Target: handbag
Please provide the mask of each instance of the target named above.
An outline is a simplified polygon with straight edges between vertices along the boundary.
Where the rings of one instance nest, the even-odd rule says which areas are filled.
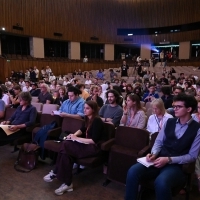
[[[14,165],[15,170],[19,171],[20,172],[29,172],[35,168],[38,162],[38,159],[40,146],[36,144],[28,143],[24,143],[21,147],[20,151],[19,152],[17,160]]]

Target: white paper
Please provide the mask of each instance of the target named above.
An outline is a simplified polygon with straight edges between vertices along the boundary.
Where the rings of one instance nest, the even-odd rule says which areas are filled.
[[[90,143],[86,143],[79,140],[66,139],[63,140],[70,140],[74,142],[77,142],[85,144],[89,144]]]
[[[53,111],[54,115],[60,115],[61,112],[59,111]]]
[[[138,162],[142,164],[147,167],[149,167],[153,165],[154,165],[154,163],[150,161],[149,163],[146,159],[146,157],[141,157],[143,158],[138,158],[137,161]]]

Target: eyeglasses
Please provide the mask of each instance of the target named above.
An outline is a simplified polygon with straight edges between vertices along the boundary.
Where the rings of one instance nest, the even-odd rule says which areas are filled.
[[[174,111],[175,109],[178,110],[181,108],[182,108],[186,106],[178,105],[174,105],[173,107]]]

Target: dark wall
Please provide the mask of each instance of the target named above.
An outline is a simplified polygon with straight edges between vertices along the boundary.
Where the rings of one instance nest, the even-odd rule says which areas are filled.
[[[7,31],[16,34],[70,41],[87,42],[91,42],[90,37],[95,36],[99,38],[99,41],[94,41],[101,43],[126,43],[123,36],[117,36],[117,28],[146,28],[164,26],[169,26],[183,24],[200,21],[200,0],[140,0],[60,0],[33,0],[29,1],[25,0],[0,0],[0,27],[5,27]],[[147,42],[156,43],[164,40],[168,40],[172,42],[176,42],[199,39],[200,30],[186,32],[169,34],[164,34],[156,36],[133,36],[133,42],[139,43],[143,43]],[[18,24],[23,27],[23,31],[12,29],[12,26]],[[54,32],[64,34],[61,36],[54,36]]]

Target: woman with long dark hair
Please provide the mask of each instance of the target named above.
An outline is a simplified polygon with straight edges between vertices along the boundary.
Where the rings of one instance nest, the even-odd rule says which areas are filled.
[[[127,97],[125,107],[124,105],[123,111],[124,109],[123,115],[121,119],[120,124],[122,124],[125,126],[133,127],[134,128],[138,128],[142,129],[145,128],[146,124],[146,120],[147,118],[144,112],[140,103],[139,97],[135,94],[129,94]]]
[[[56,195],[61,195],[65,192],[73,191],[72,176],[72,171],[74,162],[76,158],[80,158],[89,157],[98,154],[100,150],[99,144],[103,139],[104,125],[101,119],[98,115],[98,106],[96,102],[92,101],[86,101],[84,107],[85,121],[85,125],[79,130],[74,133],[67,136],[67,140],[63,141],[60,150],[58,154],[56,165],[54,170],[53,170],[47,175],[43,178],[45,182],[52,182],[54,178],[56,178],[64,183],[60,187],[54,191]]]

